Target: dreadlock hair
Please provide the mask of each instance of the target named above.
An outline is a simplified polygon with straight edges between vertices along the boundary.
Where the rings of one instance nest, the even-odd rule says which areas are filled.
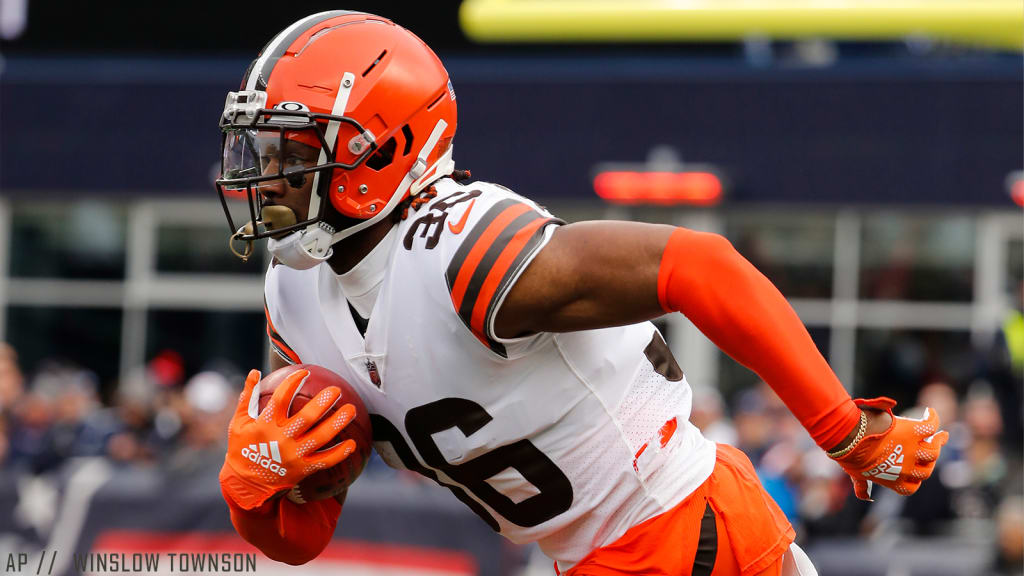
[[[432,184],[415,196],[411,196],[402,201],[395,209],[392,213],[393,222],[397,223],[407,218],[410,213],[410,209],[414,212],[437,196],[436,187]],[[461,170],[455,169],[450,176],[455,182],[462,182],[470,179],[472,175],[470,170]]]

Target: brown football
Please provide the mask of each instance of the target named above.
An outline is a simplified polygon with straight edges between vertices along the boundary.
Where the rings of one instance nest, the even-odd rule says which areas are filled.
[[[346,403],[354,405],[356,414],[354,419],[321,449],[332,447],[348,439],[355,440],[356,450],[335,467],[316,472],[305,478],[286,495],[290,500],[299,503],[330,498],[344,491],[361,473],[371,454],[372,431],[367,409],[353,387],[337,374],[321,366],[310,364],[295,364],[276,370],[260,381],[259,412],[263,411],[274,391],[289,375],[298,370],[308,370],[310,375],[299,388],[291,402],[288,415],[294,415],[322,390],[330,386],[338,387],[342,393],[337,402],[325,413],[324,418]]]

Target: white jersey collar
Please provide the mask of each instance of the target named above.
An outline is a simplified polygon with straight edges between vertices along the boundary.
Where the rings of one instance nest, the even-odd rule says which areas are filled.
[[[378,244],[357,264],[349,271],[336,277],[346,298],[361,317],[369,319],[378,295],[396,242],[398,226],[394,226]]]

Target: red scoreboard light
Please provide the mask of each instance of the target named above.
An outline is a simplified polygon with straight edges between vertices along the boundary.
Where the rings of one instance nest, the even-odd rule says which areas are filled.
[[[1006,179],[1006,185],[1010,196],[1013,202],[1019,206],[1024,207],[1024,171],[1016,171],[1009,174]]]
[[[714,173],[707,171],[668,172],[664,171],[633,171],[618,170],[599,172],[594,179],[594,189],[598,196],[610,203],[631,205],[644,204],[667,205],[712,206],[720,203],[723,195],[723,187],[720,178]]]
[[[668,145],[659,145],[649,149],[645,162],[601,162],[592,168],[594,190],[599,197],[612,204],[708,207],[718,205],[723,199],[725,186],[719,169],[712,164],[683,162],[677,150]]]

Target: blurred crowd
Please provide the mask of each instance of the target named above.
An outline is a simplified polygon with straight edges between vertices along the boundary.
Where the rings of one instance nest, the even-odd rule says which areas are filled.
[[[751,458],[765,487],[797,528],[802,543],[812,546],[816,539],[854,536],[870,538],[895,534],[920,537],[988,534],[983,540],[993,543],[992,574],[1021,574],[1024,569],[1024,501],[1022,497],[1022,449],[1020,387],[1024,379],[1024,365],[1008,354],[991,359],[991,367],[964,387],[937,378],[918,389],[916,405],[902,404],[903,414],[920,418],[924,405],[934,408],[951,437],[931,479],[914,496],[903,498],[879,489],[871,506],[855,499],[849,479],[814,444],[780,399],[764,383],[741,391],[728,402],[714,389],[695,387],[691,420],[712,440],[737,445]],[[87,369],[59,362],[44,363],[29,379],[20,369],[15,349],[0,342],[0,471],[40,476],[58,470],[66,460],[80,456],[101,456],[120,466],[154,466],[171,476],[219,469],[224,453],[225,431],[241,387],[242,373],[225,362],[187,377],[182,357],[167,349],[121,382],[103,403],[98,378]],[[368,470],[372,475],[381,464],[375,461]]]
[[[28,382],[19,366],[16,351],[6,343],[0,343],[0,465],[4,470],[18,474],[42,475],[56,470],[71,457],[104,456],[115,464],[141,466],[162,466],[169,474],[189,474],[197,470],[218,470],[223,459],[225,434],[243,380],[238,370],[226,363],[214,363],[213,367],[186,378],[182,357],[173,351],[164,351],[120,383],[107,402],[101,402],[100,383],[92,371],[65,362],[45,361]]]
[[[850,479],[814,443],[775,393],[765,384],[738,393],[730,416],[720,395],[714,390],[696,389],[691,420],[712,440],[735,444],[750,457],[763,484],[797,529],[800,541],[809,546],[819,539],[858,536],[868,539],[903,537],[957,537],[991,543],[991,574],[1021,575],[1024,571],[1024,501],[1022,491],[1021,437],[1006,434],[1020,424],[1008,425],[1004,419],[1004,412],[989,382],[978,379],[962,394],[946,381],[933,381],[920,389],[915,406],[902,406],[901,416],[922,418],[925,405],[935,409],[950,437],[931,479],[915,494],[906,498],[882,489],[873,491],[874,503],[869,504],[855,499]],[[1020,417],[1021,406],[1017,405],[1015,414]]]

